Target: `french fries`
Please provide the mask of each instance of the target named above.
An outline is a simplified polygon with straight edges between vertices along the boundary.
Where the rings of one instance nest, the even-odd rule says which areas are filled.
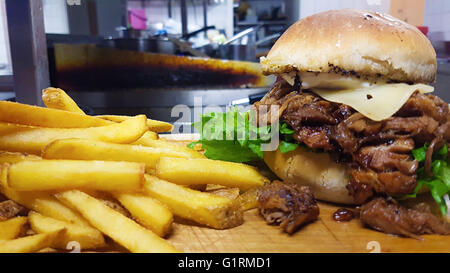
[[[0,101],[0,121],[6,123],[12,123],[31,126],[35,126],[51,128],[84,128],[110,125],[112,123],[102,119],[91,116],[61,110],[28,105],[6,101]]]
[[[16,238],[24,231],[24,227],[27,222],[27,217],[17,217],[1,222],[0,223],[0,240],[11,240]]]
[[[12,152],[0,151],[0,164],[6,163],[10,163],[10,164],[24,161],[29,160],[41,160],[43,159],[39,156],[34,155],[30,155],[22,153]]]
[[[30,212],[28,217],[32,230],[37,233],[47,233],[63,229],[67,229],[65,233],[61,239],[55,243],[55,248],[65,249],[70,241],[74,241],[80,244],[81,249],[92,249],[99,248],[107,246],[106,245],[104,238],[101,232],[94,228],[90,227],[82,226],[58,220],[53,218],[47,217],[35,212]]]
[[[155,140],[159,139],[159,137],[157,133],[150,131],[146,131],[139,139],[132,143],[130,144],[141,145],[143,144],[141,143],[147,143],[145,142]]]
[[[81,114],[85,114],[83,110],[79,108],[79,107],[67,93],[61,89],[57,88],[50,87],[42,90],[42,99],[45,105],[49,108],[62,110]]]
[[[261,187],[256,187],[258,188],[253,188],[249,190],[238,196],[235,200],[236,203],[239,204],[241,210],[245,211],[259,207],[258,206],[258,197],[261,191]]]
[[[38,251],[45,248],[52,247],[63,237],[66,230],[62,229],[58,230],[52,232],[39,234],[20,238],[17,239],[4,241],[0,242],[0,253],[30,253]]]
[[[189,148],[188,147],[176,144],[160,139],[156,140],[144,139],[146,140],[140,139],[139,140],[133,143],[133,144],[137,144],[149,147],[158,148],[162,148],[171,149],[171,150],[185,153],[190,154],[191,159],[192,158],[207,158],[201,153],[196,151]]]
[[[169,123],[150,119],[147,119],[147,126],[149,130],[157,133],[164,132],[170,132],[173,130],[173,126]],[[129,116],[113,115],[102,115],[96,117],[115,122],[122,122],[130,118]]]
[[[171,182],[182,185],[207,184],[216,184],[231,187],[237,187],[243,190],[247,190],[251,188],[264,185],[268,180],[263,176],[254,168],[244,164],[229,162],[206,159],[189,159],[177,158],[161,157],[157,163],[156,172],[156,176]]]
[[[32,204],[35,199],[42,198],[46,198],[51,197],[49,194],[42,192],[37,193],[33,192],[27,192],[25,193],[19,192],[9,187],[8,182],[8,178],[9,164],[5,164],[1,166],[0,187],[0,192],[9,199],[29,209],[31,209]]]
[[[62,140],[57,140],[51,143],[43,150],[42,157],[46,159],[66,159],[89,160],[123,161],[145,163],[147,171],[155,169],[157,161],[160,157],[164,156],[189,158],[190,154],[179,152],[164,148],[155,148],[138,145],[133,145],[115,144],[97,141],[78,139],[64,139]]]
[[[24,161],[11,165],[8,170],[8,186],[18,191],[45,191],[75,189],[84,189],[110,191],[135,191],[140,189],[144,179],[145,165],[140,163],[128,162],[96,161],[66,160],[43,160],[39,161]]]
[[[135,220],[143,226],[151,230],[159,236],[162,237],[166,236],[170,231],[173,220],[173,215],[168,208],[157,200],[147,196],[140,194],[134,194],[118,193],[114,195],[119,202],[130,212]]]
[[[166,241],[158,236],[150,230],[146,229],[135,222],[103,204],[102,202],[80,191],[74,190],[56,194],[57,198],[70,204],[70,206],[74,207],[96,228],[132,252],[143,253],[178,252],[175,248]]]
[[[173,126],[169,123],[148,119],[143,115],[133,117],[108,115],[94,117],[86,115],[62,89],[48,88],[43,91],[42,97],[48,108],[5,102],[0,102],[0,191],[1,195],[20,204],[30,210],[28,217],[17,217],[0,223],[0,252],[56,252],[60,249],[69,250],[71,242],[77,242],[81,249],[95,252],[110,249],[134,252],[179,252],[170,243],[162,238],[169,235],[175,216],[217,229],[231,228],[243,224],[243,211],[257,205],[256,189],[267,181],[255,168],[246,165],[206,159],[202,153],[187,147],[185,143],[176,143],[160,139],[158,133],[172,131]],[[36,235],[21,237],[30,232],[24,230],[29,226]],[[248,191],[240,196],[241,189]],[[113,240],[108,242],[104,236]],[[217,185],[211,190],[211,184]]]
[[[88,221],[83,218],[77,211],[71,209],[64,205],[52,196],[47,198],[39,198],[34,200],[31,205],[31,209],[43,215],[59,220],[80,226],[91,227]]]
[[[20,192],[13,189],[8,186],[7,181],[8,165],[6,164],[2,166],[0,180],[0,192],[9,199],[27,208],[38,212],[44,215],[75,224],[86,226],[90,226],[90,224],[75,211],[74,211],[62,204],[50,194],[46,192]]]
[[[143,114],[129,119],[123,122],[106,126],[86,128],[65,129],[57,128],[40,128],[8,123],[0,123],[0,149],[15,152],[22,152],[40,155],[42,149],[49,143],[57,139],[72,138],[78,138],[95,140],[116,143],[130,143],[135,141],[141,137],[147,130],[145,122],[146,118]]]
[[[145,193],[167,205],[174,215],[197,222],[216,229],[224,229],[234,227],[243,223],[243,215],[238,206],[234,206],[233,201],[228,198],[194,190],[162,180],[154,176],[145,175],[146,181],[144,185],[144,189]]]

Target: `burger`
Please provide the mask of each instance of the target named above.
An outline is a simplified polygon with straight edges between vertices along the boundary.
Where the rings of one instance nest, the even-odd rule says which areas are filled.
[[[287,29],[274,45],[266,57],[260,58],[263,74],[277,76],[277,80],[269,92],[254,105],[258,113],[258,119],[279,124],[280,146],[274,151],[259,151],[259,141],[223,142],[200,140],[209,158],[236,161],[242,157],[242,162],[251,159],[251,152],[258,155],[282,182],[308,188],[316,199],[340,204],[360,206],[359,214],[362,221],[370,227],[389,233],[413,236],[427,233],[450,234],[450,226],[443,216],[448,213],[450,186],[450,173],[447,142],[450,138],[449,104],[431,93],[435,90],[430,84],[435,81],[437,68],[436,53],[429,40],[418,28],[388,15],[360,10],[344,9],[319,13],[300,20]],[[280,201],[281,194],[268,194],[277,198],[268,203],[274,204],[286,204],[293,203]],[[221,115],[204,115],[203,120],[226,120]],[[285,214],[282,208],[270,207],[271,216]],[[407,200],[415,200],[409,207]],[[246,118],[237,118],[235,124]],[[431,198],[422,198],[421,192]],[[426,200],[425,204],[416,200]],[[245,128],[252,126],[244,123]]]
[[[385,214],[399,208],[395,200],[412,198],[421,192],[430,191],[445,216],[447,212],[450,178],[447,174],[447,142],[450,138],[449,105],[431,93],[435,90],[429,84],[435,81],[437,67],[435,50],[425,35],[417,28],[389,15],[357,10],[345,9],[324,12],[307,17],[295,23],[279,38],[266,57],[260,60],[264,74],[278,76],[277,82],[256,107],[277,105],[277,117],[293,131],[291,140],[299,145],[295,150],[284,153],[280,150],[265,153],[264,161],[281,180],[309,186],[317,199],[342,204],[371,204],[365,207],[366,214]],[[423,224],[413,220],[412,227],[396,227],[417,234],[425,233]],[[393,229],[381,223],[372,224],[380,229]],[[389,221],[393,214],[374,221]],[[373,211],[373,207],[383,207],[382,211]],[[411,219],[419,216],[405,213]]]

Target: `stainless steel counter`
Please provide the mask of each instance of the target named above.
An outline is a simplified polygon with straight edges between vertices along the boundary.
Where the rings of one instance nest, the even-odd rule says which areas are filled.
[[[246,88],[224,89],[190,89],[192,90],[180,89],[140,90],[129,90],[106,92],[67,92],[77,103],[93,108],[95,114],[122,114],[133,115],[141,113],[145,114],[154,119],[170,122],[174,122],[180,118],[179,116],[171,117],[173,107],[177,105],[182,105],[191,112],[191,121],[195,118],[193,110],[195,106],[205,107],[210,106],[218,106],[223,107],[229,105],[234,101],[242,99],[247,99],[252,96],[266,93],[269,87],[264,88]]]

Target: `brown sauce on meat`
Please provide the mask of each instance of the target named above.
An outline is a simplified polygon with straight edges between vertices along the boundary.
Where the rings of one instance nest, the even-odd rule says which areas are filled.
[[[333,158],[338,158],[341,163],[347,163],[349,168],[349,181],[347,188],[357,204],[364,204],[377,194],[386,194],[391,196],[408,194],[414,191],[417,184],[417,176],[418,162],[413,158],[411,151],[416,147],[420,147],[427,143],[431,143],[426,159],[425,170],[430,172],[431,158],[433,150],[440,148],[445,141],[450,142],[450,114],[448,104],[436,96],[422,94],[418,91],[412,95],[399,111],[389,118],[381,121],[374,121],[362,115],[347,105],[327,101],[309,90],[295,90],[287,83],[279,80],[270,91],[260,102],[255,103],[255,107],[263,106],[278,105],[280,110],[277,114],[280,120],[289,124],[295,132],[293,139],[313,149],[320,149],[327,153],[339,155]]]
[[[360,218],[362,223],[371,228],[385,233],[405,236],[422,240],[422,238],[418,235],[429,234],[433,234],[450,235],[450,223],[434,215],[423,205],[417,208],[408,208],[400,205],[397,201],[390,197],[386,198],[378,197],[361,206]]]
[[[333,215],[333,220],[337,221],[338,222],[346,222],[350,221],[355,218],[355,214],[350,210],[345,208],[340,208],[334,212]]]
[[[300,227],[317,220],[319,213],[319,208],[315,199],[309,188],[310,187],[289,183],[285,183],[278,181],[274,181],[274,182],[263,187],[258,197],[258,205],[260,213],[265,219],[267,223],[278,225],[286,232],[291,234],[298,230]]]

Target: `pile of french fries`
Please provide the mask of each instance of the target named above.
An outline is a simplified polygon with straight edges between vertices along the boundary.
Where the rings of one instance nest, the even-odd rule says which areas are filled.
[[[144,115],[130,116],[87,116],[63,90],[54,88],[43,89],[42,99],[47,107],[38,107],[12,102],[0,101],[0,192],[3,196],[27,208],[28,214],[0,222],[0,253],[38,252],[67,250],[77,246],[81,252],[86,251],[92,252],[110,250],[110,245],[115,244],[130,252],[150,253],[157,252],[179,252],[183,249],[177,249],[166,240],[171,231],[174,216],[216,229],[227,229],[243,223],[243,211],[255,207],[257,189],[269,181],[254,168],[247,165],[206,159],[203,154],[179,144],[159,139],[158,132],[169,132],[173,129],[171,124],[149,119]],[[214,191],[204,191],[206,184],[220,185],[221,189]]]

